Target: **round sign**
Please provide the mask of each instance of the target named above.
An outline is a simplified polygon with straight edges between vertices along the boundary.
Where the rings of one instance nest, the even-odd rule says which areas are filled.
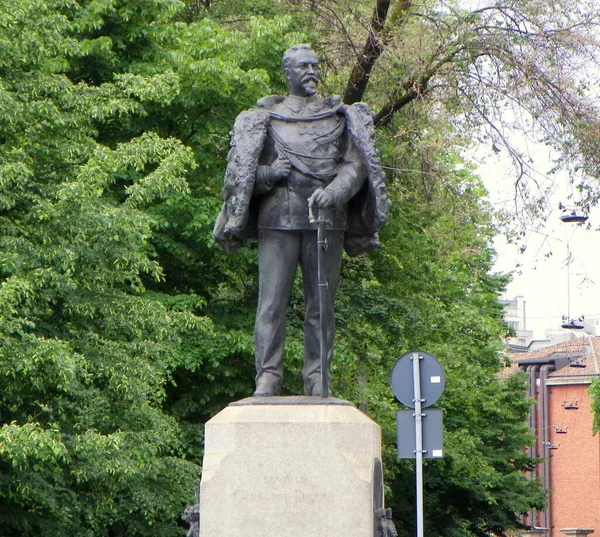
[[[400,357],[392,368],[391,377],[391,382],[392,390],[395,396],[401,403],[410,408],[415,408],[414,361],[418,358],[421,396],[423,409],[434,404],[439,398],[443,392],[445,385],[445,375],[441,365],[435,357],[428,353],[421,351],[416,351],[407,353]]]

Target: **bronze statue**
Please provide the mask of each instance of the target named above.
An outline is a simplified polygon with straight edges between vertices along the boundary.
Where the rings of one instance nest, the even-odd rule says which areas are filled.
[[[299,263],[302,270],[305,305],[303,380],[305,395],[328,397],[329,385],[323,379],[331,359],[334,335],[333,301],[338,283],[343,248],[351,257],[378,247],[377,231],[386,221],[389,209],[384,177],[374,142],[374,129],[370,112],[365,104],[344,105],[338,96],[317,97],[319,79],[318,60],[310,45],[297,45],[285,52],[282,65],[289,90],[289,96],[268,96],[258,101],[258,107],[241,113],[235,121],[222,196],[224,204],[215,224],[214,237],[228,252],[234,252],[247,238],[258,237],[259,251],[259,295],[255,328],[256,382],[255,396],[279,395],[283,376],[282,357],[285,335],[285,319],[295,273]],[[317,227],[326,223],[327,231],[319,257],[322,264],[318,267]],[[319,301],[318,271],[326,279],[327,299]],[[318,222],[309,217],[309,211],[318,213]]]

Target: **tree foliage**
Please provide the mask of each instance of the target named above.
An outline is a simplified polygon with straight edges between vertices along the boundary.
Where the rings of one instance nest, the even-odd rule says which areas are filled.
[[[162,409],[166,386],[183,330],[210,331],[210,320],[187,309],[177,309],[146,294],[144,281],[165,279],[150,241],[158,222],[149,209],[190,191],[184,174],[194,166],[193,154],[180,141],[147,131],[108,140],[103,131],[116,123],[130,125],[134,117],[143,113],[144,101],[161,102],[172,89],[165,75],[148,78],[146,95],[136,79],[117,75],[104,83],[83,80],[78,62],[94,45],[75,36],[77,27],[94,27],[93,16],[101,17],[100,2],[81,6],[67,0],[1,2],[0,25],[4,51],[0,63],[0,185],[0,276],[0,366],[0,535],[177,535],[177,517],[198,469],[184,459],[178,423]],[[110,58],[109,48],[97,49]]]
[[[499,357],[504,329],[498,297],[508,278],[490,273],[494,257],[489,245],[495,230],[491,224],[490,213],[481,200],[485,192],[471,170],[461,162],[452,146],[442,152],[439,138],[449,135],[438,127],[427,133],[399,133],[393,138],[379,144],[387,161],[403,161],[402,168],[419,171],[400,173],[392,184],[394,201],[391,218],[382,234],[383,247],[366,260],[348,262],[338,303],[340,315],[338,345],[349,354],[346,362],[337,357],[336,374],[344,379],[343,394],[362,405],[383,426],[390,502],[402,534],[410,534],[414,525],[414,465],[395,461],[395,411],[398,407],[390,395],[389,374],[397,357],[416,348],[431,352],[441,361],[447,376],[446,390],[438,405],[444,409],[445,453],[443,461],[428,461],[425,472],[427,533],[438,535],[500,535],[521,525],[517,514],[544,504],[544,495],[539,483],[528,481],[523,472],[533,463],[521,450],[532,440],[526,422],[529,403],[523,398],[524,378],[501,376],[504,364]],[[407,125],[429,110],[422,104],[404,118]]]
[[[200,423],[251,384],[247,361],[233,361],[229,370],[224,365],[236,352],[247,358],[252,346],[246,330],[221,327],[217,307],[212,319],[206,315],[207,303],[239,296],[223,285],[224,274],[236,287],[252,258],[231,265],[218,255],[210,237],[230,127],[238,110],[248,106],[268,91],[269,73],[260,67],[263,58],[280,54],[295,38],[285,17],[272,22],[259,20],[238,31],[224,30],[210,18],[188,25],[174,20],[183,4],[170,0],[101,1],[27,0],[0,3],[0,38],[6,51],[0,61],[0,224],[1,228],[0,385],[0,506],[0,535],[180,535],[179,522],[184,505],[191,503],[199,470]],[[198,392],[197,378],[186,385],[188,376],[202,367],[206,386]],[[176,382],[180,385],[175,399],[169,393]]]

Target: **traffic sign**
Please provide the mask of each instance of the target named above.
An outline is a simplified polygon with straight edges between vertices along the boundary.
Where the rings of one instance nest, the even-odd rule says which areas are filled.
[[[410,408],[415,408],[415,391],[413,369],[413,358],[419,357],[420,374],[421,384],[420,388],[421,396],[421,407],[425,408],[430,406],[437,402],[443,391],[445,386],[445,375],[441,365],[435,357],[425,352],[419,351],[417,352],[409,352],[400,357],[392,368],[391,377],[391,384],[393,393],[401,403]]]
[[[422,448],[423,458],[443,458],[443,411],[440,409],[428,409],[422,416]],[[416,441],[415,418],[413,410],[401,410],[397,412],[397,446],[398,450],[397,455],[397,459],[416,459]]]
[[[420,351],[404,354],[394,365],[391,375],[391,382],[393,393],[402,404],[414,409],[414,412],[410,411],[398,412],[397,417],[398,447],[398,458],[415,458],[416,504],[416,537],[424,537],[423,496],[423,457],[443,457],[442,443],[443,439],[442,411],[438,409],[430,409],[423,413],[423,409],[434,404],[442,394],[445,384],[445,375],[440,364],[431,354]]]

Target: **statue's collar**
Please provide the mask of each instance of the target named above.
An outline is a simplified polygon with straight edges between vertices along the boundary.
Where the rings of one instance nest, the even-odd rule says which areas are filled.
[[[333,96],[322,99],[316,96],[304,97],[290,95],[286,97],[278,96],[269,96],[259,100],[257,104],[269,110],[272,119],[289,122],[306,121],[312,121],[325,118],[339,112],[343,105],[339,97]]]
[[[307,115],[306,112],[313,113],[320,111],[324,108],[324,100],[319,98],[315,95],[308,97],[302,97],[294,95],[290,95],[285,98],[282,104],[289,110],[295,114],[300,114]]]

